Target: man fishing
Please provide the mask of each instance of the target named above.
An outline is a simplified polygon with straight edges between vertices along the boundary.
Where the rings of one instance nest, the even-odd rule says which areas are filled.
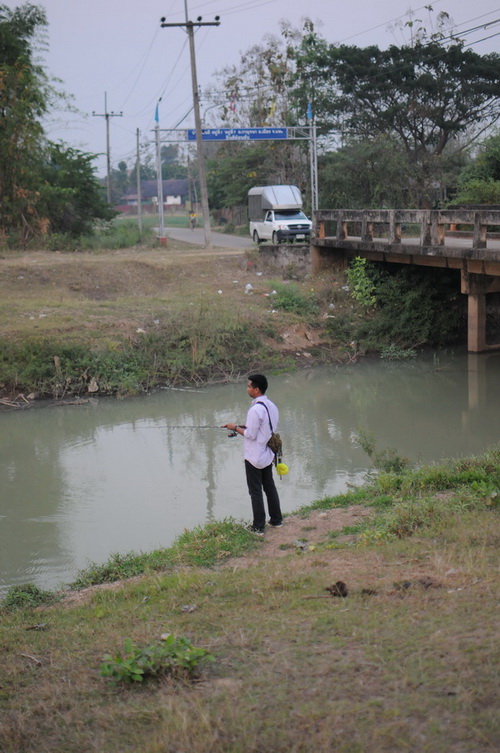
[[[244,458],[247,483],[253,511],[253,523],[250,529],[258,535],[263,535],[266,524],[266,517],[263,496],[263,491],[266,496],[270,519],[269,524],[274,527],[282,527],[283,521],[279,498],[272,473],[274,454],[267,444],[271,436],[272,432],[276,432],[279,418],[279,413],[277,407],[266,395],[268,384],[267,378],[261,374],[253,374],[248,377],[247,393],[252,400],[252,404],[248,411],[245,426],[241,426],[234,423],[223,425],[228,429],[244,437]]]

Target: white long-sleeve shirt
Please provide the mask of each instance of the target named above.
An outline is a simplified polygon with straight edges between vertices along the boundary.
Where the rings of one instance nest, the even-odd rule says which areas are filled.
[[[246,427],[243,434],[244,440],[244,459],[247,460],[256,468],[262,469],[270,465],[274,459],[274,454],[267,444],[271,436],[271,431],[268,414],[264,406],[257,403],[265,403],[268,409],[273,431],[276,433],[279,419],[279,411],[275,404],[264,395],[261,395],[253,400],[248,412],[246,420]]]

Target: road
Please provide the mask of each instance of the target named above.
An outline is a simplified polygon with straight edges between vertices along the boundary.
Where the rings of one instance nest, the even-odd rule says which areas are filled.
[[[211,231],[211,242],[214,247],[240,249],[252,248],[254,245],[250,237],[244,237]],[[176,228],[167,226],[165,229],[166,236],[171,239],[202,246],[205,246],[204,228],[196,228],[192,230],[187,228]]]

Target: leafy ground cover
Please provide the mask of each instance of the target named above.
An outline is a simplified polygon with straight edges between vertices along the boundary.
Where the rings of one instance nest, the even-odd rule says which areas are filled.
[[[423,753],[488,753],[499,749],[497,640],[500,449],[483,456],[396,472],[382,471],[365,485],[341,496],[322,499],[286,518],[283,528],[270,530],[263,539],[249,534],[239,522],[227,521],[183,535],[160,566],[142,561],[144,575],[69,592],[56,603],[26,603],[20,598],[1,606],[0,748],[7,753],[104,751],[108,753],[210,752],[391,753],[408,750]],[[180,663],[197,660],[189,675],[153,671],[151,680],[109,683],[123,672],[123,660],[151,662],[166,634]],[[105,580],[96,567],[77,587]],[[110,675],[100,672],[109,657],[119,658]]]

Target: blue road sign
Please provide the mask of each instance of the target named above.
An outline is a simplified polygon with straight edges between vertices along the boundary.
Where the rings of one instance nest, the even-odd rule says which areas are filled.
[[[240,141],[288,139],[288,128],[259,127],[257,128],[234,128],[202,129],[202,141]],[[187,129],[187,141],[196,141],[196,133],[195,129]]]

